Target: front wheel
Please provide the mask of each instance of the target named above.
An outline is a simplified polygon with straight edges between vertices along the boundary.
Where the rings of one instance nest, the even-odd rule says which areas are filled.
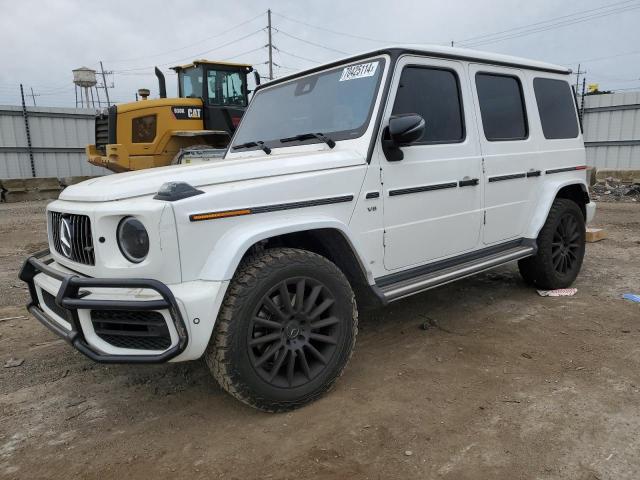
[[[579,206],[574,202],[568,199],[556,198],[553,203],[546,221],[538,236],[537,243],[538,250],[535,256],[526,258],[518,262],[519,269],[522,276],[527,282],[538,288],[548,289],[568,288],[575,280],[581,268],[585,251],[585,219]]]
[[[242,402],[264,411],[286,411],[302,406],[314,400],[329,389],[341,374],[350,358],[357,332],[357,310],[354,295],[349,283],[341,271],[329,260],[312,252],[289,248],[267,249],[245,260],[232,280],[220,313],[205,359],[214,376],[223,388]]]

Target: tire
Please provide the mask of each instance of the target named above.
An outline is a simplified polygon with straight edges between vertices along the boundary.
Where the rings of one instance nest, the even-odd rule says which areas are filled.
[[[585,251],[585,219],[579,206],[571,200],[560,198],[555,198],[546,221],[537,238],[537,255],[523,259],[518,262],[520,274],[526,282],[538,288],[545,289],[555,289],[569,287],[575,280],[581,268]]]
[[[276,412],[291,410],[312,402],[332,387],[345,368],[353,350],[357,333],[357,308],[353,291],[344,274],[329,260],[312,252],[289,248],[277,248],[264,250],[244,260],[232,280],[220,311],[214,332],[205,356],[206,363],[219,384],[229,393],[246,404],[263,411]],[[281,301],[288,294],[288,301]]]

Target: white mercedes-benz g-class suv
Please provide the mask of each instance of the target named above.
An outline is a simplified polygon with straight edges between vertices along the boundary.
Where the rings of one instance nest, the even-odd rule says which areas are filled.
[[[455,48],[410,46],[375,50],[275,80],[258,88],[223,160],[200,165],[167,167],[100,177],[69,187],[47,208],[49,249],[27,259],[19,276],[30,286],[29,310],[37,319],[94,361],[142,363],[194,360],[203,356],[220,385],[239,400],[264,411],[281,411],[305,405],[329,389],[343,371],[354,347],[359,309],[382,305],[515,260],[525,281],[544,290],[570,286],[580,270],[585,248],[585,226],[596,210],[587,193],[585,155],[580,122],[567,68],[534,61]]]

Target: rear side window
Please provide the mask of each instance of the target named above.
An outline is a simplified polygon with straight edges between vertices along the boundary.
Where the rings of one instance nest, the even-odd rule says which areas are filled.
[[[423,137],[416,143],[453,143],[463,141],[465,136],[462,108],[458,78],[454,72],[442,69],[418,67],[404,67],[401,77],[393,108],[392,114],[417,113],[425,119],[426,127]]]
[[[486,139],[490,141],[513,140],[522,140],[528,137],[528,128],[523,94],[519,79],[513,76],[484,73],[477,73],[476,78],[476,85],[484,132]]]
[[[571,88],[567,82],[562,80],[543,78],[535,78],[533,82],[535,95],[543,131],[544,135],[546,139],[568,139],[577,137],[579,129],[576,116],[574,100],[572,94]]]

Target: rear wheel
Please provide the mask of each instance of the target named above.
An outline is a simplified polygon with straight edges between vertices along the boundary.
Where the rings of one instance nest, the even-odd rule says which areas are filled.
[[[214,376],[223,388],[241,401],[264,411],[282,411],[297,408],[316,399],[333,385],[344,369],[352,352],[357,332],[357,313],[354,295],[346,278],[335,265],[322,256],[303,250],[282,248],[266,250],[246,260],[234,277],[220,312],[216,328],[205,358]]]
[[[536,255],[519,261],[518,264],[520,272],[525,281],[539,288],[549,289],[566,288],[574,282],[581,268],[585,250],[585,221],[581,210],[575,202],[567,199],[557,198],[553,203],[546,221],[537,239],[538,250]]]

